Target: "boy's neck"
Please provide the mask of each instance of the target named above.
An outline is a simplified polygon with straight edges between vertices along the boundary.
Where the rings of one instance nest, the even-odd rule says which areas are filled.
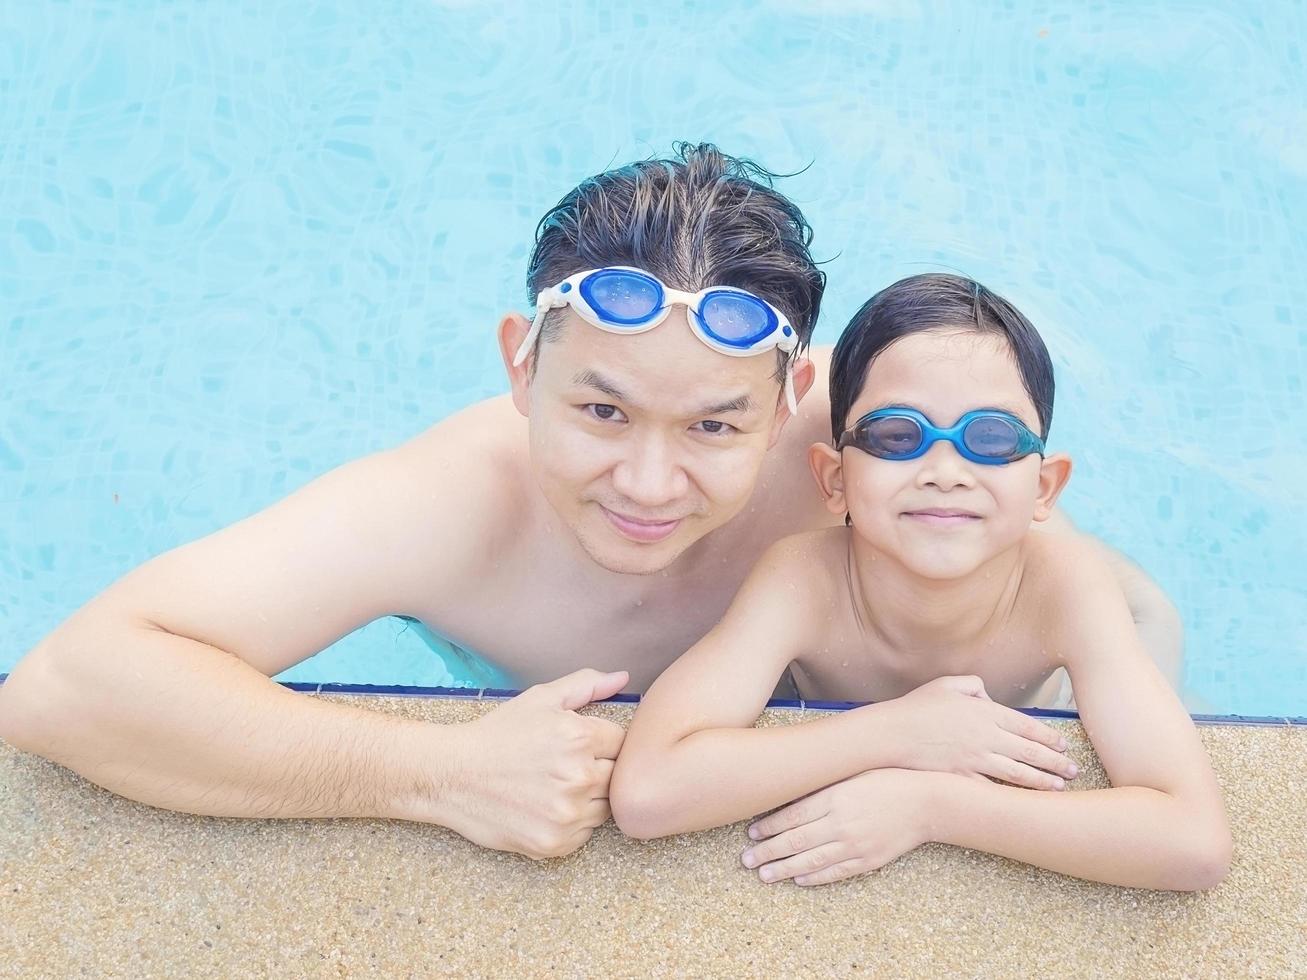
[[[909,657],[942,650],[958,651],[986,638],[1007,620],[1018,594],[1024,568],[1024,553],[1020,544],[998,554],[965,576],[951,579],[928,579],[915,574],[896,560],[874,549],[850,530],[849,537],[849,558],[854,597],[866,629],[877,635],[889,650]]]

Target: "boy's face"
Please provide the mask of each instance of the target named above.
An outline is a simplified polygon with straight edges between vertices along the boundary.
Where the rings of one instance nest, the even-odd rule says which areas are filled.
[[[678,307],[657,328],[636,335],[616,335],[593,327],[567,309],[560,337],[539,347],[534,376],[528,381],[514,377],[514,396],[520,410],[529,416],[532,465],[541,491],[590,557],[604,568],[620,573],[649,574],[665,569],[687,548],[734,517],[750,499],[765,455],[789,415],[780,399],[775,351],[739,358],[710,350],[691,333],[684,308]]]
[[[933,580],[963,577],[1020,540],[1034,520],[1045,520],[1070,468],[1066,457],[1050,457],[1048,463],[1035,453],[1003,465],[976,464],[960,455],[952,444],[941,439],[916,460],[882,460],[850,446],[825,465],[832,508],[847,509],[856,533],[879,551],[895,559],[920,576]],[[909,335],[884,350],[871,364],[862,393],[852,406],[846,427],[870,411],[891,406],[916,408],[938,427],[950,427],[966,412],[987,407],[1009,412],[1038,434],[1039,421],[1005,338],[973,331],[940,329]],[[813,455],[814,469],[820,469],[820,455]]]

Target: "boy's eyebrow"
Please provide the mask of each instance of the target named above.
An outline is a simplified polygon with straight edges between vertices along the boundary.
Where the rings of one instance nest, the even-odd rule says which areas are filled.
[[[587,369],[580,372],[573,378],[573,384],[593,388],[618,401],[636,408],[640,407],[614,383],[592,370]],[[705,406],[693,413],[696,417],[715,415],[733,412],[748,412],[754,407],[751,394],[745,393],[728,399]]]
[[[953,424],[956,419],[946,423],[931,417],[930,413],[926,412],[918,406],[908,404],[904,402],[895,400],[883,402],[868,410],[867,415],[871,412],[894,408],[910,408],[923,414],[935,425]],[[1017,406],[1004,404],[989,404],[967,409],[966,411],[993,411],[1002,412],[1021,419],[1021,412]]]

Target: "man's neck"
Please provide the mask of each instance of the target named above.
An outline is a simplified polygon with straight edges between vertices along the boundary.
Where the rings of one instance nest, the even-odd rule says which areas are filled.
[[[907,658],[942,650],[962,651],[988,639],[1006,622],[1018,596],[1025,564],[1020,544],[1003,552],[963,577],[951,579],[929,579],[914,573],[898,561],[873,548],[850,530],[848,554],[851,597],[866,630],[879,638],[888,650]]]

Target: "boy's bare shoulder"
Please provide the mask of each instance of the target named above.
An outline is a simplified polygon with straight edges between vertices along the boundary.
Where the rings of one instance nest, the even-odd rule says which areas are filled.
[[[1066,626],[1073,629],[1094,609],[1101,609],[1105,603],[1124,603],[1121,592],[1100,548],[1082,534],[1031,530],[1023,544],[1025,561],[1021,590],[1046,627]]]

